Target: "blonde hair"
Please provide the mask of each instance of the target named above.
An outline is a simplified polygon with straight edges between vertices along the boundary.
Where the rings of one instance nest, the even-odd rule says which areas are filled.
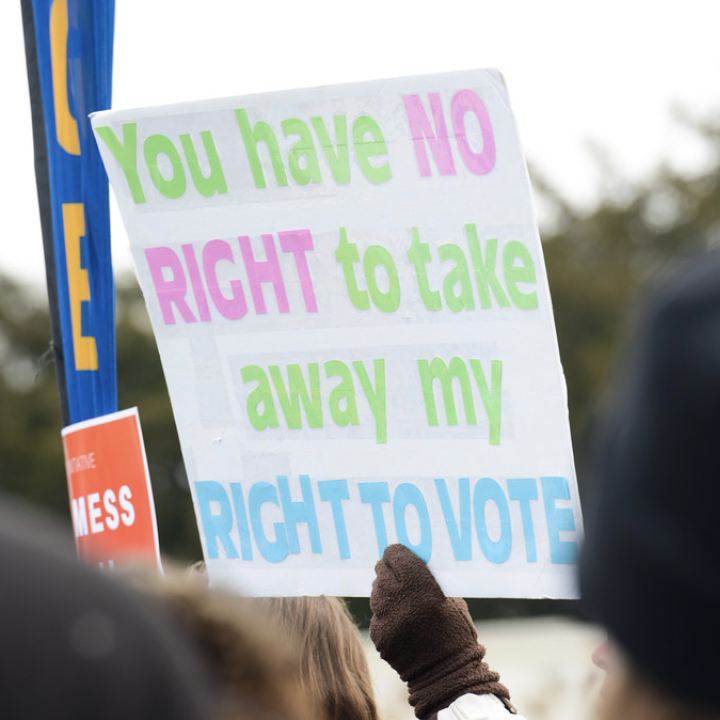
[[[283,630],[300,651],[300,681],[304,691],[310,698],[323,720],[379,720],[369,668],[358,630],[345,605],[339,598],[320,596],[257,598],[257,602],[264,613]]]

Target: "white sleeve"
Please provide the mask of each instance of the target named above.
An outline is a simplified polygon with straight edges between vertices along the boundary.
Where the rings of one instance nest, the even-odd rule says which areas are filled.
[[[493,695],[487,694],[482,695],[466,694],[456,700],[448,707],[438,712],[438,720],[525,720],[522,716],[512,714],[500,699]]]

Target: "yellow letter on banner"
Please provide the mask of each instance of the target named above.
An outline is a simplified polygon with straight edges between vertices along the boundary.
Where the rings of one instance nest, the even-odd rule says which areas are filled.
[[[54,103],[57,141],[66,152],[73,155],[80,155],[80,147],[78,126],[69,109],[67,75],[67,45],[69,25],[67,0],[54,0],[50,13],[50,37]]]
[[[75,370],[98,370],[98,364],[96,344],[94,336],[82,336],[81,315],[82,303],[90,301],[90,290],[87,270],[81,267],[80,239],[85,235],[84,218],[84,207],[82,202],[62,205],[69,293],[75,362]]]

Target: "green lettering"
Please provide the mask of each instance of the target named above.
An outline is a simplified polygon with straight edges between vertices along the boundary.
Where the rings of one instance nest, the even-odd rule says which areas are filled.
[[[440,382],[447,421],[447,425],[457,425],[458,423],[452,385],[453,380],[457,380],[460,386],[467,424],[472,425],[476,424],[476,417],[472,392],[469,375],[464,362],[458,357],[453,357],[448,366],[441,358],[435,358],[430,361],[419,359],[417,362],[424,399],[428,425],[436,427],[439,423],[434,394],[433,383],[436,378]]]
[[[525,245],[518,241],[513,240],[506,244],[503,253],[503,263],[505,280],[508,293],[515,306],[523,310],[531,310],[538,308],[537,293],[533,290],[523,294],[517,287],[517,283],[521,282],[534,284],[537,280],[531,255]],[[516,264],[516,260],[520,260],[520,265]]]
[[[366,310],[370,308],[368,292],[360,290],[357,285],[353,268],[354,264],[359,262],[359,256],[357,245],[348,241],[345,227],[340,227],[340,242],[335,252],[336,261],[342,265],[344,277],[349,297],[355,308],[361,310]]]
[[[388,162],[376,166],[371,163],[369,159],[387,156],[387,147],[381,129],[373,119],[367,116],[359,116],[353,124],[353,144],[358,164],[366,178],[371,182],[377,184],[383,183],[391,179],[391,170]],[[366,141],[365,135],[370,134],[371,139]]]
[[[300,138],[292,147],[288,154],[288,167],[293,178],[299,185],[305,185],[311,182],[318,183],[322,181],[319,164],[312,137],[308,127],[302,120],[292,118],[283,121],[281,125],[285,136],[296,135]],[[303,156],[305,161],[301,163]]]
[[[383,444],[387,442],[386,401],[386,392],[384,359],[374,359],[374,374],[375,378],[374,387],[369,378],[363,362],[358,360],[352,363],[360,382],[367,401],[374,418],[376,427],[376,443]]]
[[[375,245],[368,247],[363,256],[363,267],[368,290],[375,306],[384,312],[393,312],[398,309],[400,302],[400,286],[395,264],[390,252],[383,247]],[[388,292],[381,292],[374,271],[379,264],[384,268],[388,278]]]
[[[327,377],[340,377],[340,382],[329,393],[329,407],[332,418],[336,425],[343,427],[349,424],[358,426],[359,422],[355,397],[354,384],[350,370],[344,362],[332,360],[325,363],[324,367]],[[345,409],[341,408],[344,403]]]
[[[347,124],[345,115],[334,115],[334,124],[336,143],[334,147],[321,117],[312,117],[311,121],[335,180],[339,184],[346,184],[350,182],[350,169]]]
[[[260,120],[251,128],[245,109],[237,109],[235,113],[256,188],[266,188],[267,186],[257,148],[259,142],[264,142],[268,150],[276,181],[278,186],[287,186],[288,182],[276,137],[270,125]]]
[[[186,158],[194,186],[203,197],[210,197],[215,194],[226,194],[228,190],[216,148],[210,131],[201,131],[200,136],[206,155],[209,167],[209,174],[205,176],[200,165],[190,134],[180,134],[180,139]]]
[[[137,170],[137,130],[136,123],[124,123],[123,128],[123,140],[121,144],[108,125],[96,128],[97,135],[104,141],[110,151],[118,162],[124,173],[133,200],[136,204],[147,202],[144,194]]]
[[[470,223],[465,225],[466,234],[472,262],[474,268],[481,308],[486,309],[493,307],[490,292],[491,288],[500,307],[510,307],[510,302],[495,274],[495,266],[497,250],[497,239],[488,239],[485,244],[485,260],[481,251],[476,228],[474,224]]]
[[[452,312],[459,312],[464,309],[475,310],[475,305],[471,278],[466,258],[461,248],[449,242],[439,247],[439,257],[441,262],[454,261],[455,265],[446,275],[443,282],[443,292],[447,306]],[[454,292],[456,286],[459,286],[459,294]]]
[[[145,160],[151,178],[155,186],[162,195],[169,199],[177,199],[184,194],[187,186],[185,173],[180,156],[173,142],[167,137],[161,134],[153,134],[146,139],[143,147]],[[157,158],[161,154],[166,156],[170,161],[173,173],[171,178],[165,178],[158,167]]]
[[[321,398],[319,376],[319,367],[317,363],[309,363],[308,368],[310,388],[309,392],[299,364],[291,364],[287,366],[288,383],[286,389],[282,375],[278,366],[269,366],[270,375],[283,413],[288,427],[293,430],[302,428],[301,405],[305,412],[309,427],[318,428],[323,426]]]
[[[247,413],[252,426],[257,430],[261,431],[268,427],[274,428],[279,426],[271,389],[267,377],[263,369],[256,365],[249,365],[241,368],[241,375],[243,383],[254,382],[258,383],[255,389],[250,392],[247,399]],[[262,405],[262,413],[258,408]]]
[[[491,361],[491,385],[489,389],[487,381],[479,360],[471,359],[470,364],[489,422],[489,444],[494,445],[500,445],[501,394],[502,368],[502,362],[498,360]]]
[[[430,248],[429,244],[421,241],[417,227],[412,227],[412,240],[410,249],[407,253],[409,261],[413,264],[420,294],[426,309],[430,311],[438,311],[442,309],[441,297],[439,291],[430,290],[427,274],[427,265],[431,260]]]

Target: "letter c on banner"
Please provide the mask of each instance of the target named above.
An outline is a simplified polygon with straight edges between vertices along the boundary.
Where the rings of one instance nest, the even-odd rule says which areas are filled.
[[[54,0],[50,12],[50,39],[54,105],[57,142],[70,155],[80,155],[80,147],[78,125],[69,108],[67,73],[68,68],[67,47],[69,26],[68,9],[68,0]]]

